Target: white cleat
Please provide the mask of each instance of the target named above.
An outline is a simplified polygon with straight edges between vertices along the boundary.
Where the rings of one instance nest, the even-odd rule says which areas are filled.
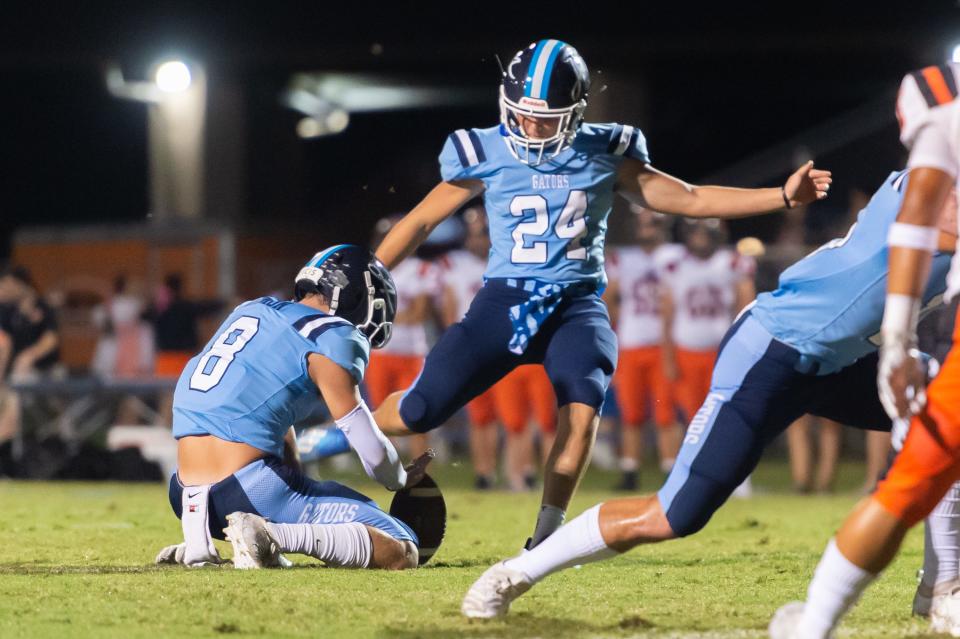
[[[934,587],[929,609],[930,627],[933,632],[949,634],[954,637],[960,637],[960,579],[940,584]]]
[[[236,569],[250,569],[284,567],[284,559],[280,552],[279,546],[267,528],[266,521],[260,516],[248,513],[234,512],[226,516],[228,524],[224,531],[227,540],[231,542],[233,549],[233,562]]]
[[[531,588],[533,584],[522,572],[508,568],[502,561],[487,569],[471,587],[466,594],[461,606],[461,613],[468,618],[487,619],[503,616],[507,613],[512,602]]]
[[[781,606],[775,613],[768,627],[768,631],[770,639],[799,639],[799,634],[797,634],[797,630],[804,611],[804,602],[794,601]]]

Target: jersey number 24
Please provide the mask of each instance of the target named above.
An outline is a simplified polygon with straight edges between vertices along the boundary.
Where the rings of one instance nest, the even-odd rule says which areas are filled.
[[[547,241],[533,240],[529,247],[525,236],[544,237],[549,231],[549,212],[547,200],[541,195],[520,195],[514,197],[510,205],[510,212],[514,217],[525,218],[529,212],[534,212],[534,220],[519,222],[512,233],[514,244],[511,254],[511,261],[516,264],[546,264],[548,257]],[[554,227],[557,238],[569,240],[566,252],[567,259],[576,260],[585,260],[587,255],[586,247],[580,246],[580,239],[586,234],[587,228],[585,216],[587,205],[586,191],[581,190],[571,190]]]

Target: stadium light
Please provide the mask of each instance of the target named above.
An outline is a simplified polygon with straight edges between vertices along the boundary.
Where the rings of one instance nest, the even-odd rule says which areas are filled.
[[[162,91],[166,93],[179,93],[187,90],[191,85],[192,79],[189,67],[182,60],[169,60],[160,64],[157,68],[155,75],[155,84]]]

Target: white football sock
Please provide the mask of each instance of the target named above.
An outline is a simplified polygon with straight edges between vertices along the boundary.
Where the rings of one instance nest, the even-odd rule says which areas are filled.
[[[873,581],[876,576],[851,563],[838,549],[834,539],[831,539],[817,567],[809,588],[803,614],[797,629],[797,637],[803,639],[827,639],[841,617],[857,600],[866,586]]]
[[[532,582],[539,581],[551,573],[574,565],[599,561],[618,554],[607,546],[600,533],[599,516],[600,505],[596,505],[560,528],[535,548],[505,562],[506,566],[524,573]]]
[[[552,534],[563,525],[565,518],[565,511],[558,507],[550,505],[541,505],[531,543],[531,548],[535,547]]]
[[[925,521],[923,584],[931,586],[958,579],[958,555],[960,555],[960,496],[960,481],[952,486]]]
[[[310,555],[333,567],[358,568],[367,568],[372,556],[372,538],[362,523],[328,524],[277,524],[267,522],[267,528],[277,542],[282,552],[294,553]]]

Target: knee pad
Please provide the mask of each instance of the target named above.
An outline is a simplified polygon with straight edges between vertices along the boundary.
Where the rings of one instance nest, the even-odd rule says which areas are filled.
[[[553,381],[559,407],[572,403],[580,403],[588,405],[599,410],[603,404],[606,393],[606,385],[593,377],[579,377],[565,376]]]
[[[665,515],[670,526],[677,537],[684,537],[695,534],[705,527],[714,514],[733,492],[736,486],[727,489],[717,481],[704,476],[691,473],[681,489],[668,504],[664,504],[661,496],[661,504],[665,509]]]
[[[426,396],[414,387],[404,395],[400,402],[399,409],[400,416],[405,425],[412,431],[419,433],[426,433],[443,423],[444,419],[435,408],[431,406]]]

